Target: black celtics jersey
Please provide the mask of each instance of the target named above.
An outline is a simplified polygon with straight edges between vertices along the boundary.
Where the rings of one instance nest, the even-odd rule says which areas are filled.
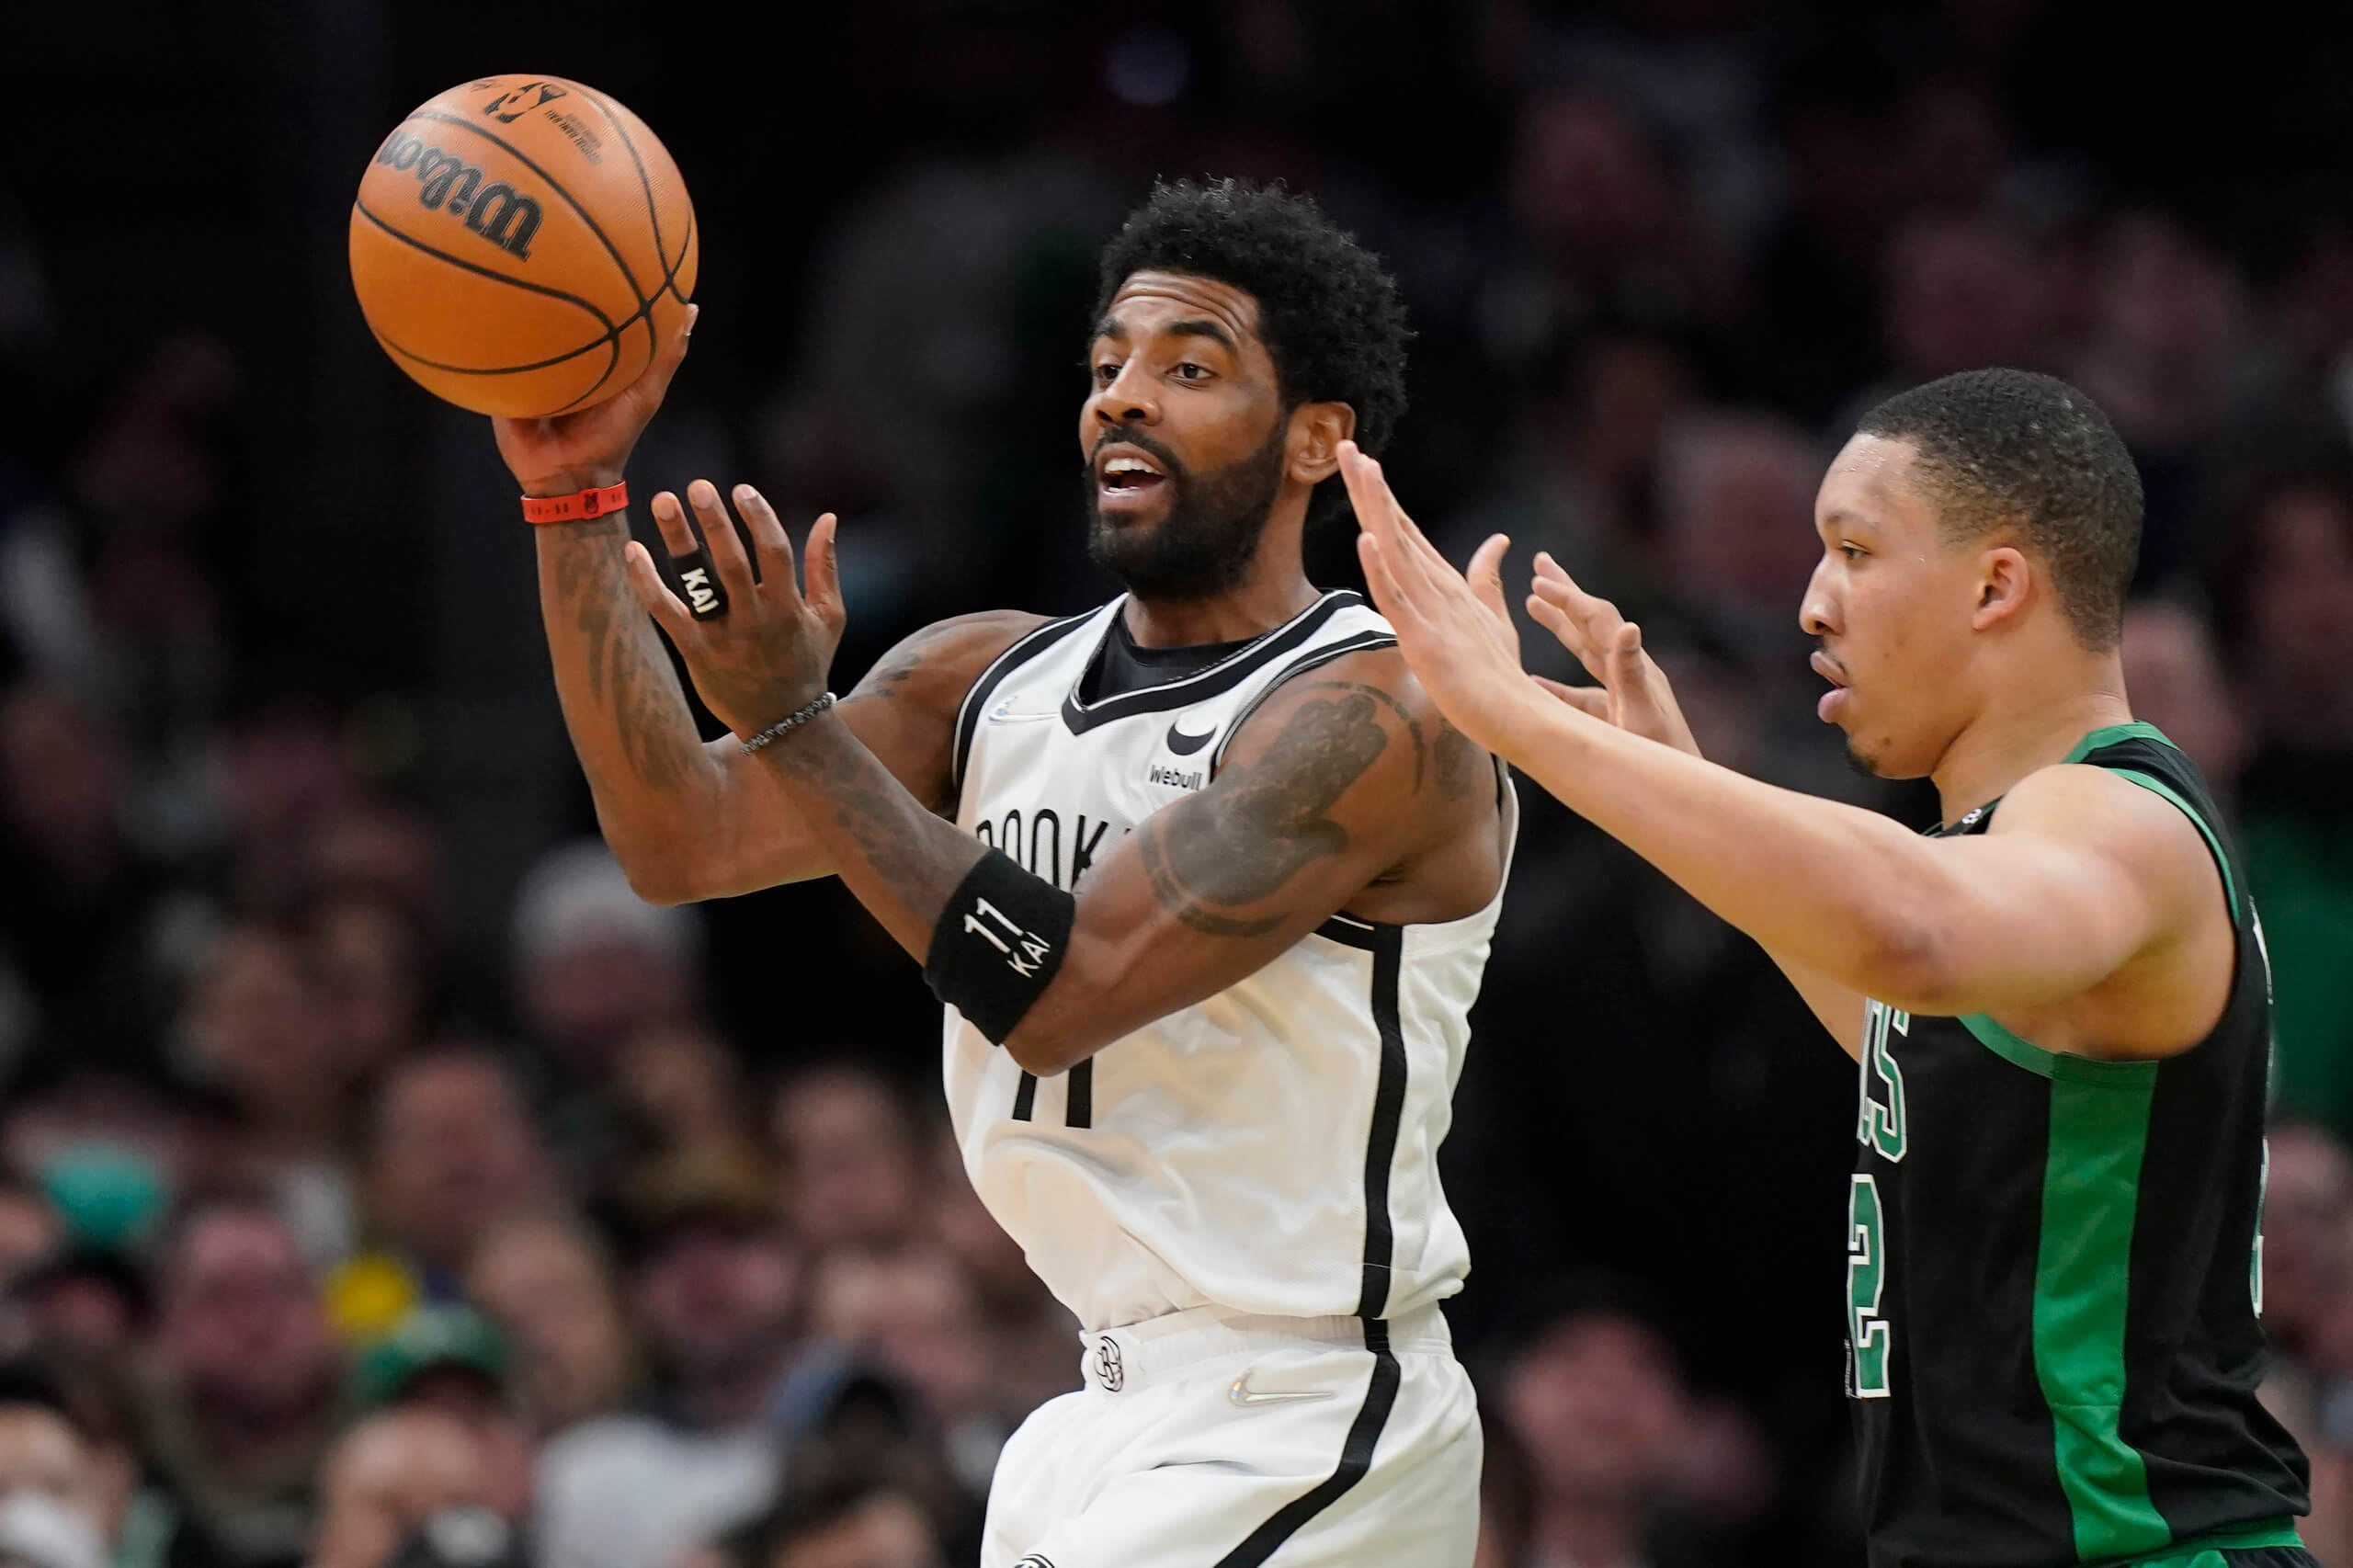
[[[1870,1568],[2052,1568],[2164,1556],[2190,1544],[2252,1547],[2293,1541],[2292,1516],[2305,1512],[2307,1466],[2292,1440],[2260,1405],[2259,1241],[2270,1029],[2269,980],[2257,923],[2200,777],[2155,728],[2136,722],[2093,733],[2067,760],[2107,767],[2173,801],[2196,823],[2217,857],[2237,933],[2237,966],[2226,1010],[2209,1038],[2165,1062],[2108,1062],[2049,1053],[1985,1017],[1916,1017],[1870,1003],[1863,1050],[1859,1162],[1850,1187],[1848,1392],[1857,1402]],[[1984,832],[1995,808],[1989,804],[1945,833]]]

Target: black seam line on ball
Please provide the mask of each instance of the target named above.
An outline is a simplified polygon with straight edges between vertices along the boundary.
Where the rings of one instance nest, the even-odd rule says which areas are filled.
[[[606,369],[586,392],[551,413],[560,414],[578,407],[603,388],[618,367],[620,337],[642,320],[647,323],[651,340],[650,301],[641,301],[637,311],[616,324],[597,305],[579,296],[504,274],[438,248],[390,225],[357,199],[353,209],[385,233],[405,244],[467,271],[520,289],[576,305],[595,316],[606,329],[600,336],[556,358],[527,365],[489,368],[460,367],[430,360],[399,345],[371,324],[370,330],[387,348],[422,366],[450,373],[475,375],[501,375],[551,368],[602,346],[610,351]],[[658,352],[658,345],[649,342],[649,358]]]
[[[354,200],[354,210],[392,238],[467,271],[520,289],[574,304],[591,313],[604,328],[603,338],[612,338],[642,315],[642,312],[616,324],[600,307],[582,296],[504,274],[445,251],[393,227],[366,207],[363,201]]]
[[[629,153],[638,175],[656,252],[657,264],[668,267],[668,259],[663,244],[658,210],[645,165],[610,103],[601,95],[576,83],[572,83],[582,97],[603,114]],[[664,290],[657,288],[656,296]]]

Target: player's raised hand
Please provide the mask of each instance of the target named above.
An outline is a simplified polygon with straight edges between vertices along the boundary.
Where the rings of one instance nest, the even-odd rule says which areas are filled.
[[[559,495],[620,483],[633,448],[661,405],[675,373],[685,357],[699,308],[690,304],[676,330],[637,380],[616,395],[578,413],[529,419],[492,418],[499,452],[527,494]]]
[[[1393,626],[1407,663],[1449,722],[1472,739],[1502,756],[1515,720],[1540,698],[1519,665],[1517,632],[1506,604],[1499,568],[1509,540],[1498,534],[1486,540],[1473,556],[1466,578],[1439,554],[1397,503],[1378,462],[1345,440],[1339,448],[1342,471],[1360,528],[1359,554],[1376,603]]]
[[[626,547],[626,567],[640,601],[677,647],[704,703],[741,738],[749,738],[797,710],[820,694],[846,622],[835,548],[836,517],[821,516],[810,531],[806,591],[798,580],[792,546],[771,506],[750,484],[737,485],[733,497],[753,543],[748,558],[716,486],[699,479],[687,488],[702,537],[699,546],[676,494],[663,491],[651,507],[667,551],[676,558],[705,553],[724,591],[724,611],[699,620],[662,580],[647,550],[633,540]]]
[[[1546,551],[1535,557],[1535,573],[1527,604],[1530,615],[1566,647],[1600,686],[1578,687],[1536,676],[1537,682],[1563,700],[1628,731],[1697,756],[1700,753],[1665,674],[1643,648],[1639,625],[1626,619],[1614,603],[1586,592]]]

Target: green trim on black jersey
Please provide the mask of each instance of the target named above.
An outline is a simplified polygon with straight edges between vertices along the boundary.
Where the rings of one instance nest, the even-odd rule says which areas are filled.
[[[2214,828],[2199,810],[2162,779],[2138,769],[2113,767],[2108,770],[2166,799],[2192,821],[2207,842],[2221,871],[2234,923],[2241,915],[2241,900],[2230,859]],[[2079,764],[2094,751],[2131,739],[2150,740],[2178,752],[2180,748],[2154,724],[2137,721],[2093,731],[2077,743],[2062,763]]]
[[[2154,1085],[2160,1060],[2115,1061],[2097,1059],[2052,1051],[2024,1040],[1989,1016],[1981,1014],[1960,1017],[1957,1020],[1994,1053],[2040,1076],[2110,1087],[2146,1090]]]
[[[2122,724],[2105,727],[2087,733],[2063,760],[2063,765],[2081,762],[2093,751],[2131,739],[2153,740],[2178,752],[2178,747],[2154,725],[2140,721],[2132,721]]]
[[[2226,1553],[2302,1549],[2304,1545],[2293,1517],[2242,1529],[2213,1533],[2177,1544],[2153,1556],[2143,1555],[2116,1568],[2230,1568]]]
[[[2050,1051],[2027,1041],[1985,1014],[1957,1020],[1995,1055],[2052,1082],[2048,1142],[2042,1187],[2042,1210],[2032,1310],[2033,1357],[2037,1378],[2052,1415],[2057,1474],[2069,1506],[2076,1551],[2084,1562],[2143,1559],[2175,1547],[2171,1528],[2150,1499],[2144,1460],[2120,1435],[2131,1252],[2152,1102],[2162,1062],[2106,1061]],[[2220,866],[2235,924],[2240,913],[2235,880],[2222,843],[2200,812],[2163,780],[2136,769],[2109,769],[2170,801],[2196,825]],[[2107,746],[2135,738],[2173,745],[2154,726],[2137,722],[2091,732],[2065,758],[2073,764]]]
[[[2178,808],[2198,828],[2207,843],[2222,878],[2233,920],[2236,923],[2241,914],[2240,897],[2234,874],[2218,835],[2197,808],[2164,781],[2149,774],[2134,769],[2118,767],[2108,769],[2113,776],[2134,783],[2160,796]]]
[[[2052,1074],[2040,1231],[2032,1300],[2032,1350],[2037,1377],[2052,1417],[2057,1476],[2068,1503],[2078,1556],[2085,1562],[2146,1554],[2170,1546],[2174,1533],[2150,1499],[2144,1460],[2119,1431],[2127,1377],[2125,1349],[2131,1251],[2157,1063],[2098,1063],[2147,1069],[2136,1081]]]

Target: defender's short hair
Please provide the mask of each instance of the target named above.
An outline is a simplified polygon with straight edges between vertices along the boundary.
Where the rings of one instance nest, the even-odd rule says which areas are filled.
[[[1405,406],[1405,347],[1411,335],[1395,280],[1377,257],[1309,197],[1272,186],[1231,179],[1161,181],[1103,250],[1095,317],[1100,320],[1123,281],[1139,271],[1157,270],[1211,278],[1251,293],[1258,304],[1260,332],[1273,359],[1286,406],[1306,402],[1345,402],[1356,415],[1355,441],[1370,455],[1382,452]],[[1333,515],[1346,508],[1346,494],[1336,474],[1319,487],[1311,516]]]
[[[2143,504],[2143,483],[2129,451],[2102,410],[2080,390],[2054,377],[2012,369],[1988,369],[1948,375],[1887,399],[1862,416],[1857,433],[1913,442],[1919,473],[1938,505],[1947,539],[1961,543],[2006,527],[2015,528],[2026,547],[2048,565],[2057,597],[2082,644],[2097,653],[2116,646],[2139,548]]]

